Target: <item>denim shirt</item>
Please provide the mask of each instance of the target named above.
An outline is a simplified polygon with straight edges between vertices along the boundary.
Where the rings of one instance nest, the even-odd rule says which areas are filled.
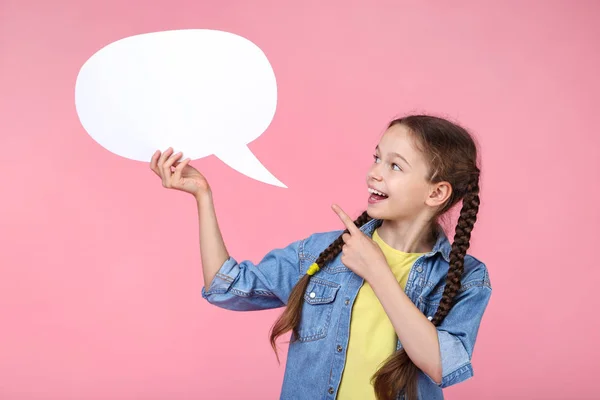
[[[290,343],[280,399],[332,400],[336,398],[344,367],[349,336],[352,306],[364,280],[342,264],[340,254],[311,278],[305,294],[297,340]],[[256,265],[249,261],[237,262],[232,256],[222,265],[208,289],[202,287],[202,297],[212,304],[229,310],[244,311],[271,309],[285,306],[292,289],[322,251],[330,245],[343,231],[339,230],[315,234],[284,247],[272,250]],[[442,367],[442,381],[439,385],[423,372],[418,373],[418,399],[443,399],[442,388],[461,382],[473,376],[471,358],[482,317],[491,295],[491,286],[487,270],[484,264],[468,254],[464,261],[464,274],[452,309],[437,329]],[[419,257],[412,266],[404,292],[425,316],[433,317],[441,299],[449,266],[450,242],[442,230],[432,251]],[[359,229],[371,238],[378,220],[371,220]],[[398,339],[397,348],[403,347]]]

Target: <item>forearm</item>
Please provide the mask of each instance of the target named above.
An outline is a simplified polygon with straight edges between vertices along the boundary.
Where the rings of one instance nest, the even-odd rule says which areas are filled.
[[[420,311],[405,294],[389,268],[381,268],[379,273],[371,278],[369,282],[389,318],[406,353],[416,366],[438,383],[442,381],[442,371],[437,329]]]
[[[204,283],[205,287],[209,287],[218,270],[229,257],[218,223],[213,202],[212,193],[206,193],[196,198],[198,211],[200,253],[203,270]]]

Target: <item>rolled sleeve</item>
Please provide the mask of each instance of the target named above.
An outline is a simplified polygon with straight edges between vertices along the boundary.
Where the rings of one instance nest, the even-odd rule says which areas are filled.
[[[239,262],[231,256],[224,262],[208,287],[203,287],[201,293],[203,298],[212,304],[222,308],[237,311],[250,311],[277,308],[286,305],[292,289],[300,277],[300,257],[303,241],[296,241],[285,247],[276,249],[267,253],[259,263],[255,264],[248,260]]]
[[[240,274],[240,269],[239,265],[235,259],[230,256],[221,267],[212,281],[208,289],[204,287],[202,289],[202,297],[208,300],[210,295],[226,293],[230,288],[236,278]]]
[[[426,375],[435,385],[444,388],[465,381],[473,376],[473,371],[471,360],[477,335],[483,315],[491,295],[491,286],[486,283],[477,283],[463,286],[463,291],[456,296],[455,303],[441,325],[437,327],[442,367],[442,382],[438,383]]]

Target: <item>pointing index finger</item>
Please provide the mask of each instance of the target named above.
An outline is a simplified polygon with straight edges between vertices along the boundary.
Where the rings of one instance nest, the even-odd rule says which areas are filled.
[[[358,229],[351,218],[337,205],[333,203],[332,208],[336,213],[350,233],[353,234],[357,233]]]

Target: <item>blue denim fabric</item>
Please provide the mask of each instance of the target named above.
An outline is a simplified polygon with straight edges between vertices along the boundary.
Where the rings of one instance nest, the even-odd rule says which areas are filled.
[[[290,344],[280,399],[335,400],[344,367],[349,334],[352,305],[364,280],[342,264],[340,255],[313,276],[305,293],[298,340]],[[210,303],[229,310],[244,311],[270,309],[285,306],[292,289],[322,251],[332,243],[343,230],[315,234],[270,252],[257,265],[248,261],[238,262],[231,256],[222,266],[208,289],[202,287],[202,296]],[[442,382],[438,385],[424,373],[419,374],[418,388],[419,398],[428,400],[443,399],[442,388],[459,383],[473,376],[471,357],[481,320],[491,295],[490,281],[485,264],[467,254],[464,263],[464,273],[454,305],[441,325],[437,327],[442,365]],[[442,231],[432,251],[418,258],[410,272],[404,292],[426,316],[433,318],[441,298],[449,265],[450,242]],[[360,229],[371,237],[378,221],[373,219]],[[402,346],[398,340],[397,349]]]

